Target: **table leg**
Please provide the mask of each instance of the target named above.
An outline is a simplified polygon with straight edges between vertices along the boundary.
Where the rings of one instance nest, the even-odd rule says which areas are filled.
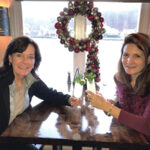
[[[72,148],[72,150],[82,150],[82,146],[78,145],[73,145]]]
[[[93,147],[93,150],[102,150],[101,147]]]
[[[53,145],[53,150],[62,150],[62,146],[60,145]]]

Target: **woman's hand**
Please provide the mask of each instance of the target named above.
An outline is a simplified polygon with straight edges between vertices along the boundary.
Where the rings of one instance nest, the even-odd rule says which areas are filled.
[[[92,106],[100,109],[105,110],[106,109],[106,105],[107,101],[105,99],[100,93],[96,93],[96,94],[91,91],[88,90],[87,92],[87,96],[90,101]]]
[[[109,115],[111,115],[116,118],[118,119],[121,109],[115,106],[114,107],[114,102],[111,100],[108,101],[104,99],[104,98],[101,94],[97,93],[96,94],[91,91],[87,91],[87,96],[90,101],[91,101],[91,105],[94,107],[101,109]]]
[[[78,106],[81,102],[81,98],[77,98],[73,96],[74,97],[70,97],[69,100],[69,104],[72,106]]]

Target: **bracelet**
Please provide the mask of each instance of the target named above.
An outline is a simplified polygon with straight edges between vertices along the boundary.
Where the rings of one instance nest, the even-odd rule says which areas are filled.
[[[109,117],[113,109],[114,104],[111,104],[111,105],[107,113],[107,114]]]

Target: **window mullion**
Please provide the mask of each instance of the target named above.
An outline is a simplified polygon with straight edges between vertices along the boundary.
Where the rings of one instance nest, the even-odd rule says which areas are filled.
[[[21,2],[19,1],[14,1],[9,9],[10,23],[11,36],[14,37],[22,36],[23,34],[23,28],[22,13]]]
[[[80,40],[81,39],[85,38],[86,32],[86,18],[85,16],[77,15],[79,16],[75,16],[74,23],[75,38]],[[73,59],[74,63],[73,62],[74,66],[74,72],[77,66],[78,67],[79,67],[81,73],[84,73],[85,69],[85,52],[80,52],[78,53],[74,53],[74,61]]]
[[[150,3],[143,3],[142,5],[140,17],[139,24],[139,32],[142,32],[147,34],[150,35]]]

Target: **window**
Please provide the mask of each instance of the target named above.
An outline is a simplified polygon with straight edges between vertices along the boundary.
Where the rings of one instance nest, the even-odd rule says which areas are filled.
[[[120,56],[120,52],[124,37],[129,33],[138,32],[139,20],[141,6],[140,2],[135,5],[135,3],[115,3],[117,2],[108,3],[104,2],[104,3],[95,2],[95,7],[96,5],[101,13],[102,11],[102,16],[105,18],[104,27],[106,30],[103,40],[99,42],[99,57],[100,63],[101,81],[99,85],[100,85],[101,90],[100,90],[106,97],[111,98],[115,95],[115,90],[114,75],[117,71],[118,63]]]
[[[57,16],[59,16],[59,12],[65,7],[67,6],[67,2],[22,2],[23,25],[23,31],[24,35],[30,36],[32,38],[37,42],[40,48],[42,57],[42,61],[40,66],[38,72],[41,78],[51,87],[57,88],[59,90],[63,90],[66,83],[66,89],[67,87],[67,75],[70,71],[72,75],[73,67],[73,53],[69,53],[67,49],[61,44],[60,45],[60,41],[57,37],[56,33],[56,29],[54,28],[54,24],[55,24],[57,20]],[[57,7],[57,12],[56,9],[56,5]]]
[[[65,46],[61,44],[60,45],[60,41],[57,37],[56,32],[54,25],[60,12],[66,7],[68,7],[68,2],[61,2],[63,1],[57,2],[32,2],[22,1],[23,25],[23,31],[24,35],[27,35],[33,38],[38,44],[41,50],[42,58],[42,62],[38,72],[41,78],[50,86],[56,88],[60,90],[64,89],[64,83],[67,89],[67,72],[69,71],[73,76],[73,53],[68,51],[68,49],[63,47]],[[120,55],[120,51],[124,37],[125,35],[129,33],[138,31],[139,18],[140,14],[141,4],[139,3],[123,3],[118,3],[94,2],[94,7],[98,8],[105,20],[104,24],[104,28],[106,29],[103,40],[99,41],[99,56],[100,62],[101,82],[97,84],[100,85],[100,92],[103,92],[105,96],[109,98],[113,96],[115,91],[115,87],[113,77],[117,70],[117,65]]]

